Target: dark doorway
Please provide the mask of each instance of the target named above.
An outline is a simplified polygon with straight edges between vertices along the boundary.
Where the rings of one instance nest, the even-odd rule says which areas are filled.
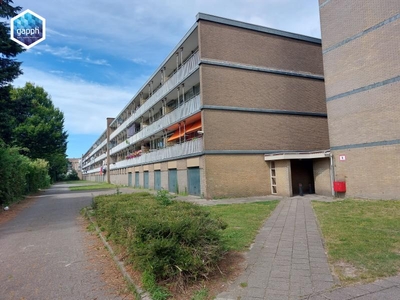
[[[313,159],[305,159],[303,160],[291,160],[291,169],[292,189],[293,195],[299,195],[299,184],[302,184],[303,193],[306,194],[315,193],[314,184],[313,163]]]

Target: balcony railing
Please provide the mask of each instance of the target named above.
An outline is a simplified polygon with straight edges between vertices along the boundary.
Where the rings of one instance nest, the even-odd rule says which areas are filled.
[[[138,157],[117,162],[114,164],[110,164],[111,170],[122,168],[130,167],[138,165],[148,164],[172,159],[178,159],[181,157],[189,155],[201,154],[203,151],[203,138],[198,138],[193,140],[180,144],[150,152],[151,153],[145,153]],[[88,171],[84,174],[90,174],[100,172],[100,168],[96,168]]]
[[[114,154],[130,146],[130,144],[134,144],[161,131],[162,130],[200,111],[201,105],[200,94],[177,108],[173,111],[165,115],[161,118],[155,122],[149,125],[142,130],[126,140],[116,146],[110,150],[110,154]]]
[[[139,108],[128,118],[110,135],[110,139],[112,139],[118,135],[121,131],[126,129],[129,124],[137,119],[141,116],[159,101],[166,95],[173,90],[176,86],[197,69],[200,61],[198,52],[195,52],[186,62],[173,76],[169,79]]]
[[[184,143],[161,149],[148,153],[143,154],[139,157],[134,158],[121,161],[110,165],[111,170],[122,168],[129,167],[136,165],[147,164],[165,160],[169,159],[178,158],[187,155],[199,153],[203,151],[203,138],[198,138]]]

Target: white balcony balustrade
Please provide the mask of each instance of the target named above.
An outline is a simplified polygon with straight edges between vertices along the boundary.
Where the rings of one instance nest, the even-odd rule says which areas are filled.
[[[136,165],[147,164],[176,158],[177,159],[181,157],[194,154],[198,154],[202,153],[203,149],[203,138],[198,138],[193,140],[180,144],[165,148],[153,151],[149,153],[145,153],[138,157],[117,162],[114,164],[110,164],[111,171],[112,170],[134,166]]]
[[[142,130],[126,140],[116,146],[110,150],[110,155],[118,152],[128,147],[132,144],[134,144],[159,132],[164,129],[200,111],[201,107],[200,95],[197,95],[192,99],[185,103],[180,106],[173,111],[165,115],[161,118],[155,122],[149,125]]]
[[[137,119],[141,116],[152,107],[165,96],[173,90],[179,84],[187,77],[197,69],[200,61],[198,52],[196,52],[187,60],[185,64],[181,66],[175,74],[170,78],[140,107],[129,117],[110,135],[110,139],[114,138],[120,133],[125,130],[128,125]]]

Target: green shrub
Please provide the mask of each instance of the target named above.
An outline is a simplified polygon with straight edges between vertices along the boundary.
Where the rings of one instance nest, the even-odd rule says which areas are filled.
[[[173,196],[166,190],[163,189],[158,191],[157,192],[155,199],[159,202],[158,203],[162,205],[167,206],[171,204],[173,204],[172,203],[174,196]]]
[[[211,217],[209,213],[197,205],[185,202],[171,201],[168,206],[148,193],[135,193],[137,194],[102,196],[96,197],[96,217],[100,226],[104,226],[110,239],[127,249],[129,259],[139,270],[153,276],[157,282],[182,280],[184,282],[195,280],[206,276],[215,269],[216,265],[224,252],[224,247],[221,241],[221,230],[225,229],[226,224],[220,220]]]
[[[48,163],[44,160],[39,159],[35,160],[32,160],[25,156],[19,153],[20,149],[6,146],[0,139],[0,205],[7,205],[22,198],[22,196],[27,194],[49,186],[50,182],[48,174]]]

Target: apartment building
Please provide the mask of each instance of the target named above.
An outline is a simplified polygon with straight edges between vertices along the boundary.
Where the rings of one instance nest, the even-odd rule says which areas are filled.
[[[321,44],[319,39],[199,13],[192,27],[124,108],[117,117],[105,120],[105,131],[82,158],[83,172],[86,180],[109,181],[113,183],[152,189],[166,189],[172,192],[201,195],[207,198],[250,196],[273,194],[289,196],[303,191],[331,195],[330,157]]]
[[[400,87],[400,64],[399,60],[400,38],[400,2],[395,0],[365,0],[319,0],[322,35],[322,44],[326,90],[326,96],[331,150],[334,164],[334,180],[346,183],[339,195],[350,197],[359,197],[383,199],[400,199],[400,107],[399,103]]]

